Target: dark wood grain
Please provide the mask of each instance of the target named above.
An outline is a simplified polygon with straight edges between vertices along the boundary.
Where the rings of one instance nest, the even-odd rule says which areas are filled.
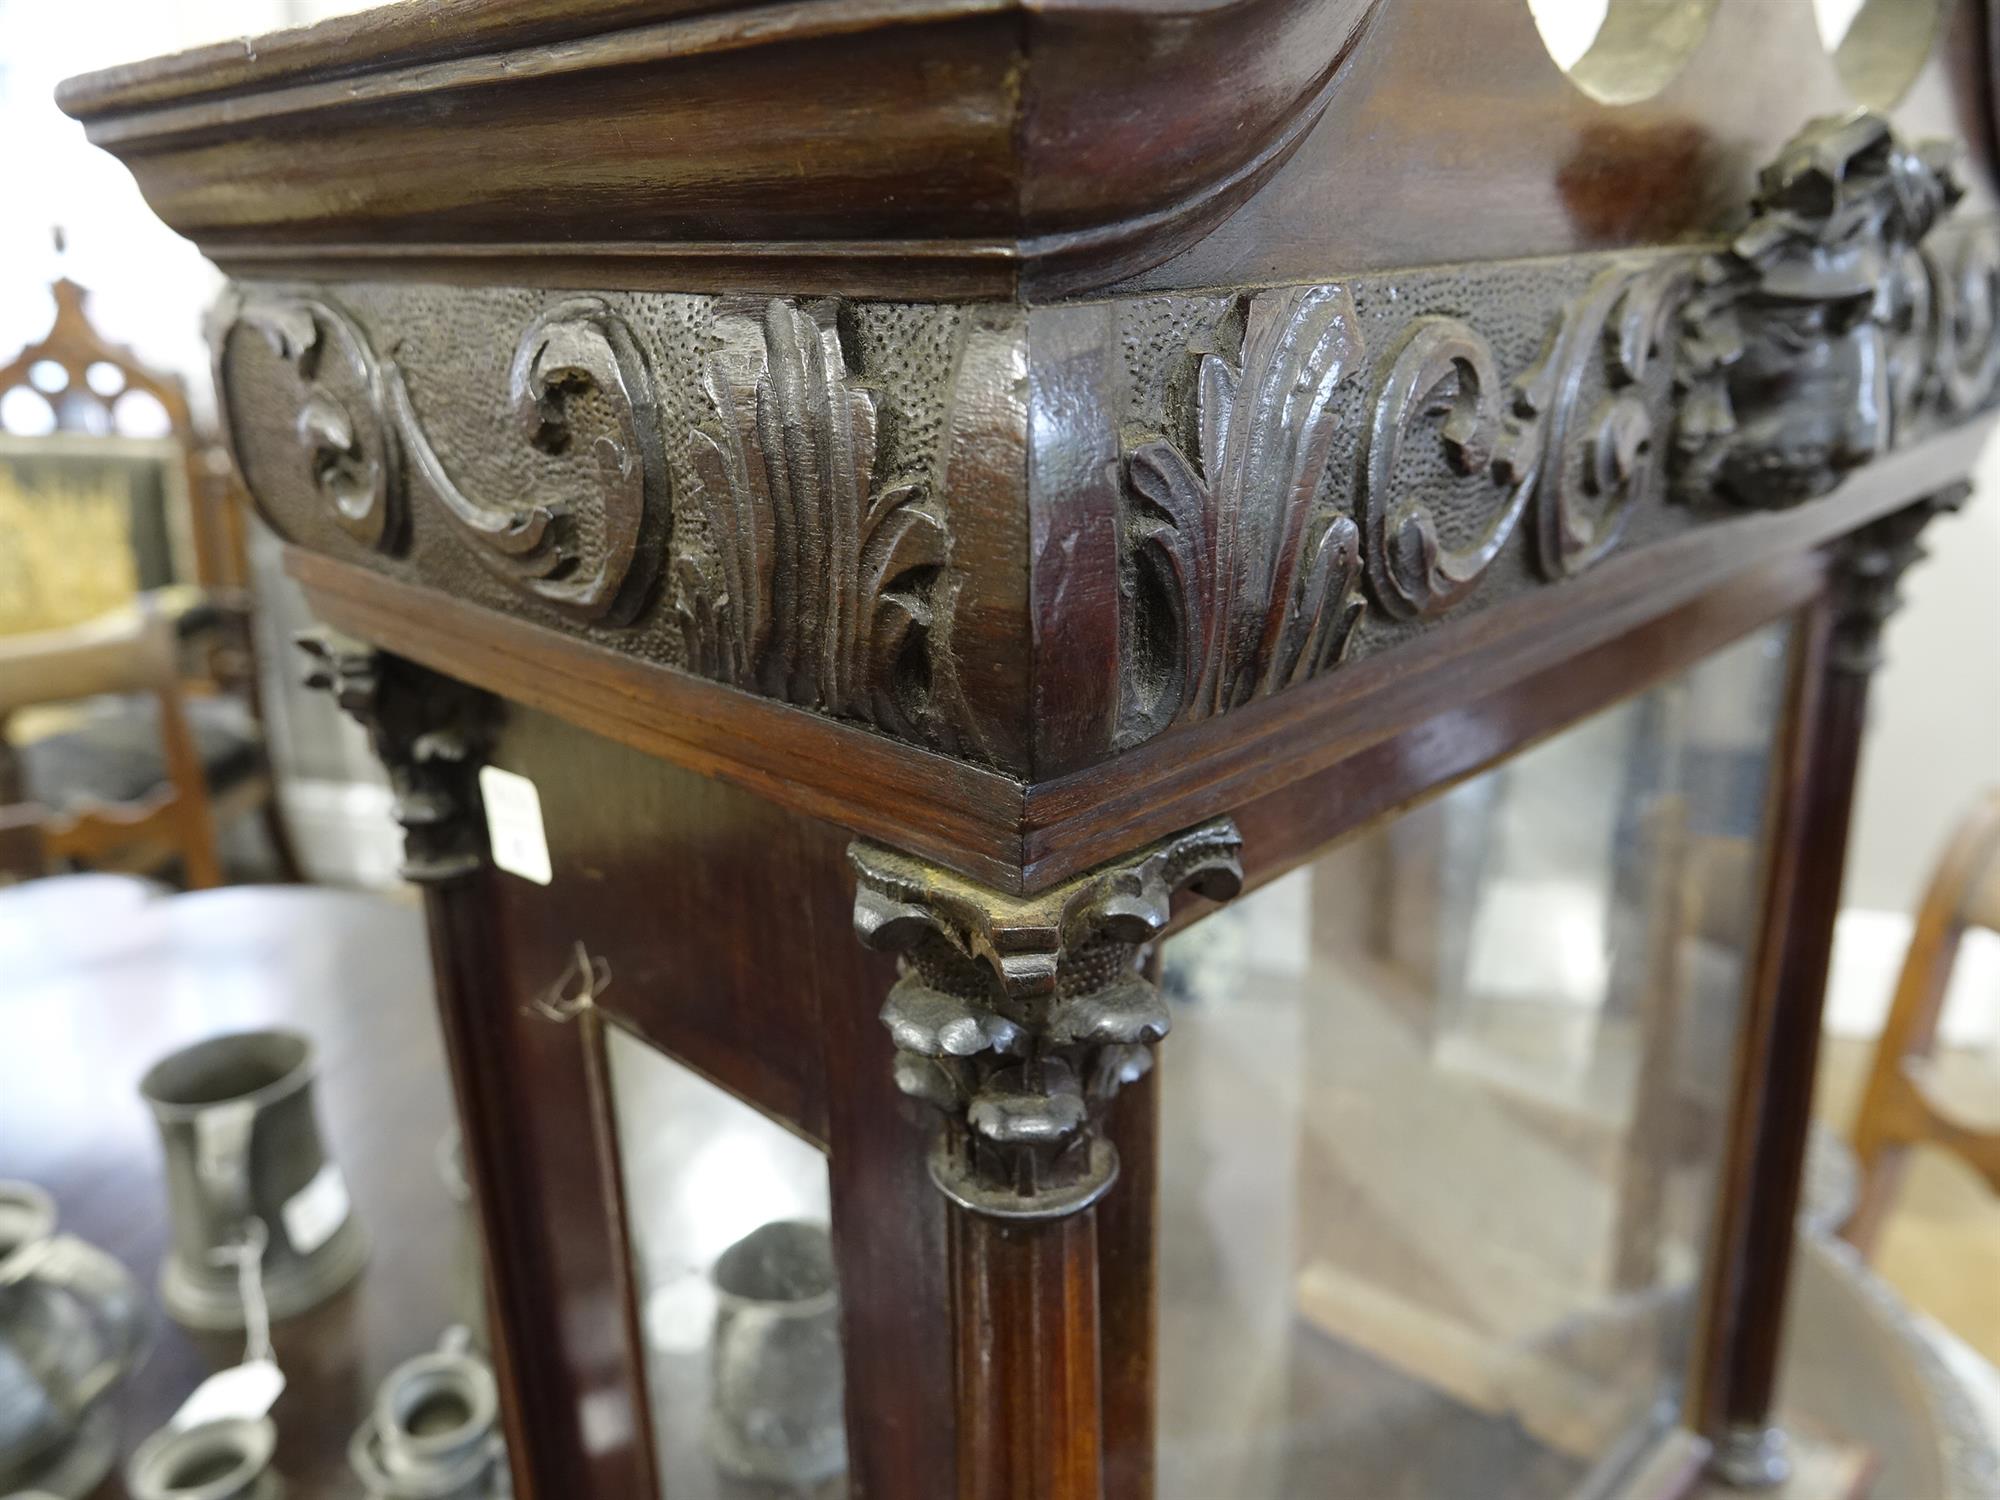
[[[705,9],[682,0],[450,5],[341,20],[72,80],[60,97],[97,140],[128,158],[150,203],[230,270],[519,284],[1046,296],[1143,272],[1143,285],[1182,288],[1433,262],[1444,258],[1549,254],[1714,233],[1747,193],[1755,167],[1806,117],[1849,107],[1810,10],[1724,0],[1688,65],[1661,93],[1638,104],[1601,104],[1560,77],[1523,5],[1407,0],[1229,0],[1195,6],[939,0]],[[1978,45],[1975,6],[1960,6],[1958,39],[1897,107],[1910,129],[1973,136],[1988,164],[1989,94],[1983,72],[1950,62]],[[1397,190],[1446,164],[1448,192]]]
[[[692,770],[725,779],[786,806],[956,864],[1002,884],[1013,874],[1012,810],[1019,803],[1019,784],[1007,776],[907,746],[841,723],[612,652],[521,621],[508,621],[431,590],[411,591],[361,569],[295,549],[286,550],[286,568],[300,581],[319,618],[455,678],[495,691]]]
[[[953,1430],[943,1204],[923,1168],[931,1132],[890,1081],[890,1037],[875,1018],[894,966],[851,940],[844,915],[852,899],[844,832],[535,712],[513,709],[494,750],[494,762],[537,783],[555,878],[548,888],[495,872],[471,953],[501,953],[506,966],[487,1001],[487,1033],[516,1032],[524,1060],[504,1075],[493,1061],[475,1061],[473,1072],[515,1081],[498,1089],[511,1121],[500,1168],[529,1221],[512,1234],[536,1304],[521,1325],[550,1393],[537,1425],[552,1452],[574,1453],[583,1431],[576,1402],[592,1391],[598,1405],[644,1399],[636,1335],[628,1325],[622,1194],[595,1178],[618,1154],[607,1138],[588,1139],[603,1090],[577,1074],[590,1058],[571,1026],[525,1017],[524,1008],[563,972],[578,941],[610,972],[593,1017],[622,1028],[828,1151],[846,1359],[850,1466],[856,1494],[888,1500],[933,1500],[951,1465]],[[600,1458],[589,1489],[537,1487],[536,1495],[647,1496],[626,1444],[617,1466]],[[495,1043],[468,1038],[483,1058]]]
[[[1160,1205],[1160,1117],[1162,1090],[1168,1086],[1164,1053],[1158,1053],[1147,1076],[1121,1089],[1104,1129],[1119,1154],[1121,1180],[1097,1209],[1104,1494],[1107,1500],[1151,1500],[1156,1481],[1158,1316]]]
[[[678,0],[648,5],[611,0],[564,13],[544,4],[450,5],[428,26],[400,17],[340,20],[240,47],[215,47],[70,81],[58,97],[102,145],[124,154],[158,213],[232,270],[338,264],[358,273],[562,282],[566,262],[583,284],[795,286],[820,279],[874,292],[932,281],[941,293],[1011,292],[1020,261],[1154,261],[1241,202],[1311,127],[1374,0],[1226,0],[1165,17],[1146,4],[1019,5],[1001,0],[883,0],[706,9]],[[542,226],[559,202],[566,246],[550,244]],[[217,170],[259,191],[218,191]]]
[[[1762,1433],[1774,1417],[1821,1024],[1873,669],[1880,663],[1880,631],[1896,606],[1901,573],[1920,555],[1916,541],[1937,505],[1922,500],[1845,538],[1832,549],[1828,593],[1812,614],[1801,646],[1782,777],[1774,806],[1763,924],[1744,1042],[1737,1116],[1732,1126],[1709,1303],[1708,1362],[1697,1392],[1699,1417],[1726,1462],[1731,1442]]]
[[[961,1500],[1096,1500],[1103,1492],[1100,1429],[1098,1258],[1095,1213],[1089,1210],[1038,1223],[1011,1223],[954,1208],[951,1227],[960,1416],[957,1493]]]

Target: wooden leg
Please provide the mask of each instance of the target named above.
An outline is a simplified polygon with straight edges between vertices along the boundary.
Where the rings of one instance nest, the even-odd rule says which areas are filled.
[[[1049,1220],[1015,1223],[960,1208],[952,1213],[952,1257],[955,1283],[959,1414],[958,1493],[962,1500],[1094,1500],[1103,1494],[1100,1455],[1100,1371],[1096,1217],[1090,1209]]]
[[[957,1362],[958,1500],[1099,1500],[1107,1493],[1103,1457],[1108,1417],[1123,1461],[1151,1436],[1153,1114],[1149,1098],[1113,1132],[1114,1098],[1150,1073],[1153,1047],[1171,1023],[1156,983],[1139,965],[1146,945],[1166,927],[1174,894],[1186,887],[1223,900],[1240,888],[1239,836],[1224,819],[1030,896],[1009,896],[897,852],[856,844],[855,929],[867,945],[904,955],[904,968],[881,1013],[896,1044],[895,1083],[945,1116],[929,1171],[951,1206],[952,1319]],[[1141,1279],[1100,1308],[1099,1223],[1137,1264],[1117,1268]],[[1133,1201],[1111,1205],[1124,1188],[1116,1132],[1138,1157]],[[1120,1474],[1120,1495],[1143,1495],[1150,1463]]]
[[[1706,1368],[1698,1401],[1704,1433],[1715,1443],[1714,1469],[1727,1482],[1748,1487],[1776,1484],[1790,1473],[1782,1435],[1775,1425],[1774,1399],[1807,1140],[1824,999],[1872,669],[1878,664],[1880,629],[1897,602],[1896,586],[1904,568],[1918,556],[1917,538],[1930,516],[1959,495],[1916,504],[1870,525],[1838,545],[1831,560],[1829,593],[1806,617],[1787,748],[1777,769],[1764,936],[1755,971],[1741,1065],[1735,1158],[1726,1168],[1709,1308]]]
[[[1107,1119],[1106,1131],[1120,1158],[1120,1180],[1096,1209],[1100,1274],[1099,1291],[1105,1500],[1151,1500],[1155,1487],[1157,1384],[1159,1211],[1159,1137],[1163,1082],[1157,1061],[1154,1070],[1122,1090]]]
[[[466,688],[341,638],[323,634],[304,643],[317,662],[309,683],[327,688],[366,729],[389,774],[406,843],[402,874],[424,890],[439,1011],[465,1143],[467,1174],[485,1245],[492,1352],[518,1500],[657,1500],[659,1492],[637,1348],[615,1130],[604,1070],[602,1018],[586,1007],[551,1018],[530,1005],[558,976],[566,949],[532,918],[533,899],[504,889],[489,863],[475,776],[494,739],[493,704]]]
[[[1928,1056],[1933,1050],[1946,992],[1966,923],[1966,904],[2000,853],[2000,796],[1989,796],[1959,827],[1936,870],[1919,912],[1887,1022],[1876,1049],[1852,1141],[1863,1173],[1855,1210],[1841,1232],[1865,1258],[1873,1253],[1886,1212],[1894,1200],[1909,1146],[1924,1138],[1927,1112],[1904,1068],[1910,1058]]]

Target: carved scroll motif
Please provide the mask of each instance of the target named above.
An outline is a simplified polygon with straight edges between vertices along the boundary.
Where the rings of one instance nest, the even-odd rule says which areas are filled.
[[[924,482],[877,484],[876,465],[881,432],[875,396],[858,382],[831,303],[799,304],[778,298],[753,315],[731,314],[716,320],[721,346],[710,362],[706,384],[716,423],[694,435],[693,462],[705,495],[709,547],[684,546],[674,561],[680,626],[690,662],[702,674],[916,738],[937,738],[947,715],[934,698],[930,647],[950,551],[950,536]]]
[[[1340,658],[1365,605],[1359,596],[1359,531],[1351,518],[1319,498],[1334,434],[1333,391],[1362,354],[1352,297],[1339,286],[1298,289],[1252,297],[1245,316],[1239,364],[1208,352],[1196,364],[1195,455],[1163,437],[1142,441],[1129,452],[1127,467],[1134,504],[1126,534],[1143,601],[1164,616],[1169,651],[1150,681],[1136,684],[1142,733],[1220,713],[1323,669]]]
[[[559,301],[534,320],[520,337],[508,376],[509,410],[527,443],[543,454],[582,460],[590,480],[588,503],[598,533],[587,547],[571,501],[529,493],[510,505],[472,497],[459,486],[423,431],[401,371],[391,365],[386,374],[390,410],[416,469],[484,566],[528,594],[581,619],[627,623],[644,604],[666,544],[669,521],[668,483],[651,378],[630,331],[608,305],[595,297]]]
[[[2000,391],[2000,241],[1990,234],[1965,235],[1943,251],[1924,250],[1923,259],[1933,291],[1934,318],[1929,363],[1937,375],[1942,415],[1960,418],[1988,407]]]
[[[405,524],[397,437],[386,417],[386,375],[361,327],[331,301],[323,298],[255,296],[225,301],[215,348],[219,400],[227,419],[230,391],[222,373],[229,337],[239,327],[257,331],[293,370],[302,388],[293,431],[308,477],[344,529],[364,544],[382,551],[396,551],[404,540]],[[240,447],[231,421],[232,446]]]
[[[1487,339],[1456,318],[1433,316],[1417,319],[1397,345],[1377,383],[1367,435],[1360,496],[1369,577],[1376,600],[1389,615],[1403,619],[1440,614],[1469,592],[1515,530],[1532,488],[1533,466],[1524,478],[1494,470],[1501,430],[1500,383]],[[1450,489],[1462,504],[1465,478],[1491,493],[1473,497],[1486,516],[1471,540],[1454,548],[1443,541],[1430,499],[1439,489]],[[1444,471],[1429,484],[1417,483],[1403,459],[1417,432],[1430,432],[1437,445],[1430,467]]]
[[[1600,272],[1584,295],[1565,311],[1537,364],[1515,381],[1497,472],[1533,492],[1535,551],[1542,573],[1551,578],[1569,577],[1593,565],[1617,545],[1634,500],[1659,488],[1669,448],[1661,428],[1670,381],[1672,321],[1691,274],[1679,258],[1642,269],[1616,264]]]
[[[1184,888],[1221,901],[1241,888],[1240,838],[1233,823],[1223,818],[1031,897],[1007,896],[895,851],[857,843],[849,852],[858,876],[853,922],[864,944],[900,954],[902,973],[881,1013],[897,1047],[896,1080],[902,1091],[941,1110],[947,1125],[932,1171],[941,1189],[969,1210],[1002,1217],[1040,1218],[1079,1211],[1108,1189],[1117,1171],[1116,1153],[1096,1128],[1116,1090],[1150,1070],[1152,1048],[1170,1029],[1169,1012],[1155,984],[1137,969],[1145,947],[1165,929],[1173,896]]]

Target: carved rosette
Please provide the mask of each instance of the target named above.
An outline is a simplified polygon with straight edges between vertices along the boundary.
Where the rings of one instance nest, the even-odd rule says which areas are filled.
[[[1535,465],[1517,459],[1513,467],[1498,465],[1502,389],[1488,340],[1458,319],[1431,315],[1415,322],[1391,352],[1377,381],[1368,427],[1360,495],[1369,579],[1376,600],[1391,617],[1407,619],[1438,614],[1465,598],[1511,536],[1531,495]],[[1483,516],[1469,540],[1453,547],[1442,541],[1435,506],[1446,498]],[[1404,456],[1421,442],[1422,478]]]
[[[1320,498],[1335,426],[1331,395],[1362,353],[1352,297],[1342,286],[1294,289],[1250,298],[1244,311],[1240,352],[1234,360],[1209,352],[1197,359],[1193,453],[1167,438],[1149,437],[1132,446],[1126,461],[1133,506],[1125,528],[1140,607],[1161,617],[1135,629],[1170,643],[1171,655],[1143,680],[1133,710],[1141,738],[1173,724],[1206,718],[1324,669],[1340,659],[1364,607],[1359,594],[1359,532],[1353,519]]]
[[[293,435],[306,478],[345,530],[363,544],[384,552],[398,551],[406,536],[397,435],[388,420],[386,374],[362,328],[330,299],[316,296],[242,296],[231,292],[218,307],[212,340],[219,404],[232,450],[243,468],[236,424],[231,418],[226,366],[229,340],[238,329],[259,333],[292,371],[299,386]]]
[[[400,873],[414,884],[441,884],[476,872],[485,857],[485,840],[476,777],[491,737],[491,702],[483,694],[323,627],[302,633],[296,642],[309,660],[305,685],[325,691],[367,731],[373,749],[390,777],[395,819],[404,831],[405,855]]]
[[[1543,575],[1554,580],[1580,573],[1605,556],[1617,544],[1636,498],[1660,491],[1668,454],[1663,432],[1672,375],[1672,319],[1691,281],[1691,268],[1679,257],[1646,265],[1613,264],[1597,275],[1584,295],[1570,305],[1551,335],[1540,360],[1514,383],[1498,467],[1500,475],[1534,491],[1536,558]]]
[[[947,1125],[933,1161],[933,1178],[954,1201],[975,1212],[1003,1218],[1048,1218],[1079,1211],[1100,1197],[1117,1175],[1116,1152],[1096,1127],[1117,1089],[1149,1071],[1152,1048],[1170,1029],[1168,1009],[1156,985],[1138,971],[1143,951],[1165,929],[1173,896],[1185,888],[1217,901],[1241,888],[1240,837],[1226,818],[1175,836],[1139,854],[1032,896],[1007,896],[905,855],[858,842],[849,853],[858,875],[854,922],[864,944],[900,954],[902,973],[881,1014],[897,1045],[896,1084],[943,1112]]]

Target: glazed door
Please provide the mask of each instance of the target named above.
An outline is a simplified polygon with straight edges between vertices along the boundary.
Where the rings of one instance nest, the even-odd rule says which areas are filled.
[[[1758,920],[1775,745],[1784,718],[1793,628],[1781,623],[1368,831],[1167,944],[1163,978],[1175,1012],[1163,1059],[1157,1492],[1165,1500],[1270,1500],[1321,1493],[1529,1500],[1618,1493],[1642,1471],[1692,1462],[1683,1432]]]

